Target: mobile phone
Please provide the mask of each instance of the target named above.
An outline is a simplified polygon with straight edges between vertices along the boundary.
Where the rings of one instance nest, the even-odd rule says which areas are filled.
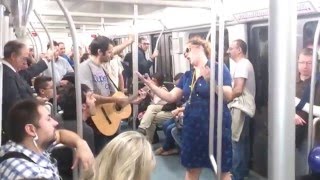
[[[207,65],[210,69],[211,62],[210,64],[210,60],[208,60],[206,64],[206,67]]]
[[[143,75],[145,79],[146,79],[150,78],[148,73],[146,73]]]

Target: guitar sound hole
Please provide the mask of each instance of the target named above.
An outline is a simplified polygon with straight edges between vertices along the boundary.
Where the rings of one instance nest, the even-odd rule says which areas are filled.
[[[116,104],[115,107],[116,110],[119,111],[123,108],[121,106]]]

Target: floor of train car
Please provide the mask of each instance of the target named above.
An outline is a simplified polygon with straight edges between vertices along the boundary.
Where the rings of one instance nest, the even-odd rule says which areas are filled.
[[[185,172],[185,168],[180,164],[180,156],[178,155],[175,155],[171,156],[156,156],[156,166],[152,174],[152,176],[151,180],[161,180],[165,179],[174,180],[180,180],[184,179]],[[210,169],[203,169],[202,174],[201,172],[200,180],[215,180],[213,173]],[[156,144],[152,144],[154,150],[155,150],[160,147],[163,143],[165,138],[163,131],[157,131],[157,132],[159,136],[159,142]],[[244,180],[265,180],[265,178],[261,178],[256,176],[252,173],[250,173],[250,176]],[[121,130],[121,131],[125,131],[129,129],[128,128],[127,123],[122,123]]]
[[[176,180],[180,180],[184,179],[185,169],[180,163],[180,159],[179,155],[176,155],[172,156],[156,156],[156,167],[152,175],[152,180],[161,180],[165,179]],[[201,172],[200,180],[216,180],[213,176],[213,172],[209,169],[203,169],[202,174]],[[159,139],[160,139],[159,143],[153,145],[154,150],[161,146],[161,145],[164,140],[164,134],[162,131],[158,131]],[[264,180],[264,178],[260,178],[251,173],[249,177],[244,180]]]
[[[180,156],[178,155],[173,155],[171,156],[156,156],[156,166],[152,174],[151,180],[161,180],[165,179],[172,180],[183,180],[184,178],[185,173],[185,169],[180,163]],[[201,172],[200,180],[215,180],[213,173],[210,169],[203,169],[202,174]],[[152,145],[154,150],[155,150],[160,147],[163,143],[165,139],[165,137],[163,131],[157,131],[157,132],[159,136],[159,143],[155,144]],[[245,180],[264,180],[267,178],[263,178],[256,176],[253,172],[252,174],[251,172],[249,177],[245,178]],[[131,128],[128,128],[128,124],[126,122],[122,122],[121,127],[121,132],[131,130]],[[67,177],[62,175],[62,179],[67,180],[72,179],[71,177]]]

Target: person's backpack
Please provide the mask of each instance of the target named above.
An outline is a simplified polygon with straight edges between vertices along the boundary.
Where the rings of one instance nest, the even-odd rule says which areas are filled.
[[[22,153],[18,152],[17,152],[11,151],[13,152],[7,152],[4,156],[0,157],[0,163],[1,163],[6,160],[12,158],[19,158],[24,159],[31,162],[35,163],[31,158]]]

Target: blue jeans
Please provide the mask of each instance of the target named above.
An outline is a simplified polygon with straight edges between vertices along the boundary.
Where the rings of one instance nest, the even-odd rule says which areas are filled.
[[[250,117],[246,116],[240,138],[238,142],[234,141],[232,141],[233,156],[233,163],[232,168],[233,180],[243,180],[245,176],[248,176],[249,172],[250,149],[250,144],[249,129]]]
[[[171,133],[175,141],[178,145],[181,149],[181,138],[182,140],[181,135],[181,129],[179,129],[176,127],[174,127],[171,131]]]
[[[173,127],[174,129],[175,125],[175,120],[173,119],[168,119],[170,120],[166,120],[163,124],[164,125],[162,125],[165,136],[166,136],[165,141],[162,147],[165,151],[167,151],[174,148],[175,144],[175,142],[172,136],[171,131]]]

